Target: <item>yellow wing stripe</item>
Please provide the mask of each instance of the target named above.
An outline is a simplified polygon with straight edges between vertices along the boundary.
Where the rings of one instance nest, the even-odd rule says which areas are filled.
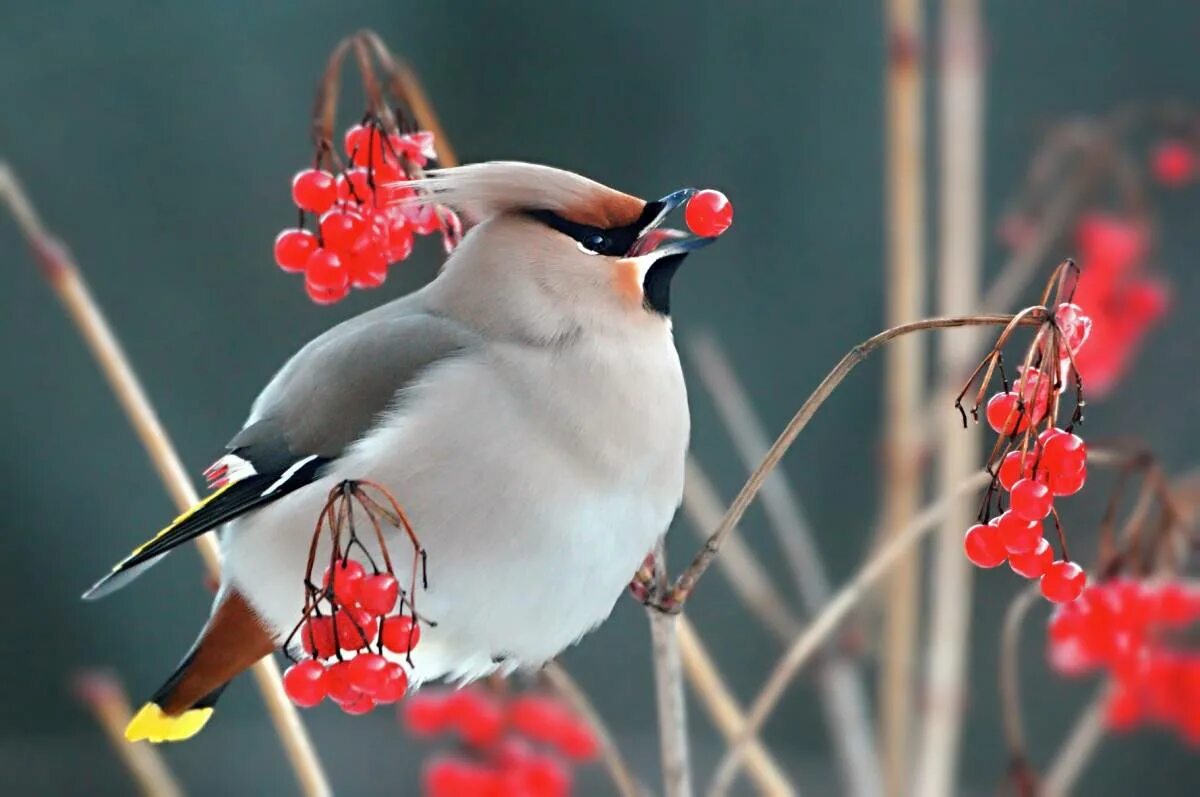
[[[185,740],[199,732],[208,721],[213,712],[211,707],[189,709],[176,716],[167,715],[160,706],[151,702],[144,705],[125,728],[125,738],[131,742],[147,740],[153,743]]]
[[[191,517],[208,504],[239,482],[232,482],[215,491],[198,502],[178,516],[167,526],[150,539],[133,550],[131,554],[113,568],[114,573],[119,569],[130,559],[140,554],[148,547],[175,529],[182,523]]]

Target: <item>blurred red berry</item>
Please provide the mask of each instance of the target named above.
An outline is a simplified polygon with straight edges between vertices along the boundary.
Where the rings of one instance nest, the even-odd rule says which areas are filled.
[[[326,670],[320,662],[309,659],[292,665],[283,674],[282,681],[285,692],[293,703],[301,707],[309,707],[317,705],[325,698],[327,691],[325,682]]]
[[[1002,564],[1008,556],[1007,552],[1000,538],[999,528],[989,525],[977,524],[970,527],[964,537],[964,547],[967,558],[975,565],[982,568],[991,568]]]
[[[373,642],[378,632],[378,619],[365,610],[355,607],[341,609],[334,614],[334,626],[338,642],[341,648],[347,650],[358,650]]]
[[[372,181],[368,169],[359,167],[349,170],[338,176],[335,182],[337,200],[355,205],[361,205],[372,207],[376,204],[375,192],[371,185]]]
[[[379,654],[370,652],[360,653],[348,662],[347,674],[355,688],[367,695],[373,695],[385,686],[390,676],[389,662]]]
[[[1082,592],[1086,583],[1086,574],[1079,565],[1073,562],[1059,560],[1053,562],[1047,569],[1041,579],[1040,588],[1044,597],[1055,603],[1065,603],[1075,600]]]
[[[447,697],[443,692],[433,689],[426,689],[410,695],[404,703],[402,709],[403,724],[411,733],[421,736],[434,736],[446,730],[452,722]]]
[[[295,204],[302,209],[317,214],[321,214],[328,210],[335,200],[337,193],[333,176],[326,171],[314,169],[307,169],[295,174],[292,185],[292,194]]]
[[[572,719],[560,728],[556,746],[565,756],[573,760],[583,762],[595,760],[599,754],[599,743],[591,727],[579,719]]]
[[[311,285],[315,288],[327,290],[333,292],[343,290],[349,285],[349,278],[340,258],[337,254],[327,249],[319,248],[309,258],[305,267],[306,283]]]
[[[386,704],[395,702],[403,698],[407,692],[408,686],[408,677],[404,669],[399,663],[389,662],[387,672],[387,681],[372,695],[377,704]]]
[[[343,207],[336,207],[323,214],[320,218],[320,227],[322,240],[326,248],[339,253],[349,253],[357,240],[366,230],[366,222],[361,214]]]
[[[296,273],[304,271],[309,257],[318,247],[317,237],[307,230],[299,229],[282,230],[275,239],[274,250],[275,261],[283,271]]]
[[[339,705],[345,714],[356,715],[360,715],[368,713],[375,708],[376,703],[372,697],[366,694],[360,693],[353,698],[345,702],[339,703]]]
[[[379,287],[385,280],[387,275],[388,263],[385,255],[382,249],[372,245],[350,255],[347,259],[347,267],[352,286],[361,289],[369,289]]]
[[[727,197],[719,191],[711,189],[704,189],[692,196],[687,203],[685,210],[685,222],[689,230],[697,236],[706,237],[715,237],[721,235],[731,226],[733,217],[733,208]]]
[[[1176,139],[1167,139],[1156,144],[1150,156],[1150,165],[1152,174],[1159,183],[1167,187],[1176,188],[1186,185],[1196,177],[1196,153],[1187,142]]]
[[[350,661],[336,661],[328,666],[326,670],[325,684],[328,696],[332,700],[340,705],[357,699],[362,694],[354,685],[348,670]]]

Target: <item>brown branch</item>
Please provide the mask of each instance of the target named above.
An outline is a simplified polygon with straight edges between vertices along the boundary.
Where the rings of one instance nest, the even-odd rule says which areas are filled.
[[[611,733],[585,693],[559,662],[552,660],[544,666],[542,673],[554,690],[570,705],[574,712],[585,720],[600,743],[601,756],[620,797],[643,797],[645,792],[633,775],[622,755]]]
[[[720,764],[708,793],[712,797],[726,794],[742,765],[749,741],[757,734],[791,681],[803,666],[820,648],[859,602],[871,593],[878,583],[911,548],[933,530],[962,494],[981,488],[990,482],[990,475],[981,471],[961,483],[937,501],[929,505],[906,524],[887,536],[886,540],[865,564],[836,593],[824,608],[794,641],[777,664],[751,705],[744,730],[733,743]]]
[[[7,165],[0,161],[0,198],[10,209],[42,270],[91,350],[165,486],[179,510],[184,511],[196,503],[198,497],[166,431],[162,426],[132,367],[64,245],[49,234],[41,224],[28,198]],[[333,793],[310,740],[295,709],[283,692],[278,665],[268,656],[252,667],[254,676],[304,794],[323,797]],[[210,533],[197,538],[196,543],[210,575],[219,576],[219,557],[214,536]]]
[[[737,525],[771,473],[798,436],[822,405],[852,370],[873,352],[896,338],[918,331],[961,327],[1007,325],[1014,316],[1003,314],[980,315],[929,319],[903,324],[881,332],[852,348],[827,375],[796,412],[742,488],[728,509],[720,524],[707,539],[706,543],[676,580],[671,591],[675,605],[681,605],[689,596],[699,579],[707,570],[733,528]],[[1023,325],[1036,325],[1045,320],[1045,314],[1040,310],[1021,320]]]

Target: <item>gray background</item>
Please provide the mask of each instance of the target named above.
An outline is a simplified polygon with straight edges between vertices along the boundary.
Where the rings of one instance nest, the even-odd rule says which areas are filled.
[[[677,281],[675,326],[681,336],[709,327],[725,342],[769,426],[776,430],[839,355],[881,326],[883,40],[878,3],[864,2],[602,4],[353,2],[234,3],[4,2],[0,6],[0,154],[20,172],[49,224],[71,244],[192,472],[202,470],[241,421],[256,390],[292,350],[328,325],[424,283],[436,269],[439,248],[430,241],[377,292],[360,293],[331,309],[316,308],[270,261],[270,240],[293,219],[287,180],[310,156],[306,133],[312,86],[334,41],[361,25],[372,26],[420,70],[464,159],[520,158],[570,167],[645,197],[690,184],[722,186],[737,205],[737,223],[722,244],[693,259]],[[1,582],[6,596],[0,659],[0,778],[18,794],[123,794],[132,788],[86,713],[69,698],[68,676],[81,665],[111,665],[138,697],[154,688],[190,644],[208,606],[192,550],[174,556],[128,590],[100,604],[82,605],[78,592],[173,510],[77,334],[38,277],[12,224],[0,219],[0,370]],[[1200,9],[1189,3],[1025,2],[988,3],[987,212],[992,223],[1046,125],[1066,115],[1103,112],[1126,99],[1197,96]],[[1194,408],[1200,376],[1194,365],[1198,192],[1159,196],[1166,235],[1156,261],[1175,283],[1177,310],[1154,336],[1117,394],[1092,408],[1089,433],[1144,436],[1175,469],[1195,462]],[[880,366],[862,367],[805,433],[787,461],[836,580],[848,576],[867,546],[876,492]],[[166,754],[193,793],[285,794],[294,786],[249,679],[240,680],[206,733]],[[567,655],[566,662],[602,705],[640,769],[655,767],[646,628],[638,609],[624,600],[609,623]],[[406,742],[387,711],[355,719],[322,708],[306,716],[336,782],[345,794],[410,794],[424,747]],[[1004,770],[993,662],[1000,612],[1020,584],[1007,573],[980,577],[964,755],[965,790],[990,794]],[[1139,789],[1182,794],[1200,789],[1200,764],[1168,735],[1145,732],[1106,746],[1086,778],[1085,793],[1120,795]],[[692,616],[743,700],[749,699],[779,652],[714,575],[692,603]],[[814,794],[831,793],[828,744],[810,683],[799,682],[768,727],[771,744]],[[1058,680],[1042,664],[1039,609],[1028,637],[1026,673],[1031,746],[1038,761],[1047,760],[1092,686]],[[730,496],[744,475],[694,378],[695,449]],[[1077,540],[1091,537],[1105,480],[1069,516]],[[713,765],[714,735],[694,708],[700,771]],[[744,529],[770,562],[778,559],[753,510]],[[691,551],[690,532],[675,534],[676,562]],[[1003,254],[989,242],[989,274]]]

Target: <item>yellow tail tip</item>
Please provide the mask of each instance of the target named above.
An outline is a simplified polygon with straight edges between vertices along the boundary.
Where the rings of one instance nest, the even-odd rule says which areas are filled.
[[[176,716],[167,715],[156,703],[147,703],[138,712],[125,728],[125,738],[131,742],[147,740],[153,743],[168,741],[180,741],[190,738],[202,729],[214,711],[211,707],[190,709]]]

